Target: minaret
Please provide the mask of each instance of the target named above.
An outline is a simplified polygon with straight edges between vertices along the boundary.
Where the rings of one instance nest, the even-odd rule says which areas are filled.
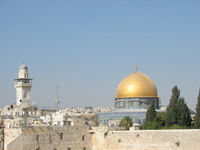
[[[24,107],[30,107],[31,105],[31,96],[32,79],[28,78],[28,68],[24,63],[20,66],[19,70],[18,79],[15,79],[16,96],[16,105],[19,106],[23,104]]]

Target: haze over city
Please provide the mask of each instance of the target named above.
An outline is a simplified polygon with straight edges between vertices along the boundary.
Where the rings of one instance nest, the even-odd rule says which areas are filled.
[[[22,0],[16,1],[12,0],[10,1],[0,1],[0,67],[1,71],[0,78],[0,88],[1,102],[0,107],[15,103],[16,99],[16,92],[14,86],[14,80],[18,75],[19,66],[24,62],[28,66],[29,72],[29,77],[34,79],[31,95],[31,101],[36,103],[38,107],[54,107],[53,99],[56,100],[56,90],[57,82],[59,85],[59,100],[61,101],[60,108],[73,107],[71,106],[82,107],[89,106],[96,107],[100,106],[109,107],[113,107],[117,88],[121,80],[134,71],[137,63],[138,71],[145,74],[152,79],[156,86],[161,100],[161,104],[166,106],[169,102],[172,87],[177,85],[181,92],[181,97],[184,97],[190,109],[194,110],[197,102],[197,98],[200,85],[200,53],[199,49],[200,45],[200,18],[199,1],[137,1],[59,1],[28,1]]]

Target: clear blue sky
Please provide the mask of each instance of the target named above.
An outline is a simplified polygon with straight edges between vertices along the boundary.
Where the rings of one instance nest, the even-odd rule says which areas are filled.
[[[93,0],[61,0],[57,1],[51,0],[0,0],[0,71],[0,107],[15,103],[15,95],[14,80],[18,75],[18,71],[19,67],[23,61],[28,65],[29,71],[29,76],[33,78],[32,99],[39,107],[50,106],[54,106],[53,101],[56,97],[56,84],[59,83],[59,98],[61,101],[61,108],[76,106],[77,107],[94,106],[114,106],[114,100],[119,82],[130,73],[135,72],[135,64],[138,64],[138,71],[143,73],[150,77],[156,85],[158,90],[158,95],[161,99],[163,105],[167,105],[171,94],[171,89],[176,84],[181,91],[181,96],[184,97],[189,107],[194,110],[196,105],[200,84],[200,0],[194,0],[190,1],[186,0],[170,0],[166,1],[154,0],[149,1],[133,0],[105,0],[101,1]]]

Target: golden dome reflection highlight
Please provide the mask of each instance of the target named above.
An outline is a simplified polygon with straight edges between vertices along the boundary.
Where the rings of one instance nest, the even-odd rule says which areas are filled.
[[[157,98],[157,89],[155,85],[151,79],[147,76],[139,72],[138,73],[136,68],[136,72],[129,75],[122,80],[119,85],[117,89],[117,95],[116,99],[119,98],[124,98],[141,97],[150,97]]]

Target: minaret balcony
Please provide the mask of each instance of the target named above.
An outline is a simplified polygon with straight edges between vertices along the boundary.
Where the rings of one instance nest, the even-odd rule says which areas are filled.
[[[20,82],[22,83],[18,82],[15,84],[15,87],[32,87],[32,84],[30,83],[24,83]]]

